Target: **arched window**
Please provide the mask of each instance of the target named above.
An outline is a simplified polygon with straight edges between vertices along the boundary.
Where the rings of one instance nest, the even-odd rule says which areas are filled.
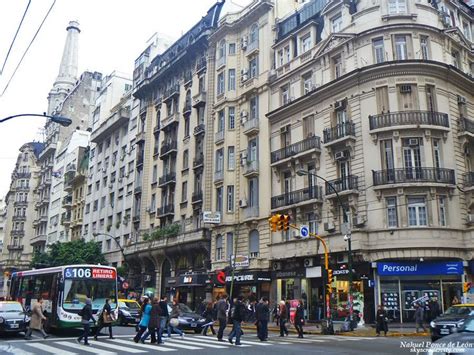
[[[205,266],[205,262],[206,258],[205,258],[204,254],[200,253],[194,258],[194,263],[193,270],[198,269],[203,269]]]
[[[253,43],[257,41],[258,41],[258,24],[253,24],[250,29],[249,42],[249,43]]]
[[[184,270],[189,268],[188,261],[186,257],[184,256],[180,256],[178,260],[177,259],[176,268],[179,270]]]
[[[216,248],[215,259],[218,260],[222,260],[223,256],[223,240],[222,235],[218,234],[216,238]]]
[[[218,54],[217,59],[224,58],[226,53],[226,44],[225,40],[221,40],[223,41],[219,42],[218,50]]]
[[[258,230],[253,229],[255,230],[250,231],[249,236],[249,253],[251,258],[254,258],[259,257],[259,234]]]

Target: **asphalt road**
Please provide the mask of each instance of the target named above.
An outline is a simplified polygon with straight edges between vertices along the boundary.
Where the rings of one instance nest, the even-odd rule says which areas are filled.
[[[114,339],[110,339],[104,334],[98,341],[90,340],[91,346],[79,345],[75,340],[80,332],[75,330],[53,335],[47,339],[42,339],[35,333],[33,340],[25,341],[22,336],[11,337],[1,336],[0,341],[0,354],[25,355],[41,355],[58,354],[62,355],[83,354],[87,355],[94,354],[106,355],[121,354],[155,354],[159,353],[178,354],[208,355],[225,353],[230,354],[253,354],[257,355],[268,354],[276,355],[281,354],[370,354],[409,354],[412,347],[403,347],[402,342],[413,342],[418,343],[430,340],[426,338],[366,337],[359,337],[308,335],[303,339],[299,339],[294,335],[282,338],[276,333],[270,333],[269,342],[260,342],[256,337],[256,333],[247,330],[242,338],[242,346],[231,345],[227,342],[218,342],[216,338],[210,335],[206,337],[189,333],[183,339],[175,335],[165,341],[165,345],[137,344],[133,342],[134,327],[114,327]]]

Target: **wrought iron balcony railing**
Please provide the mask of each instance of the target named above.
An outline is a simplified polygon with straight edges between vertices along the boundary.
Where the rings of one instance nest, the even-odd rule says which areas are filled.
[[[455,184],[455,173],[453,169],[426,167],[417,167],[413,168],[408,168],[390,169],[377,171],[373,171],[373,178],[374,186],[389,184],[411,183],[415,182],[426,183],[430,183]]]
[[[275,163],[281,160],[300,154],[300,153],[314,149],[320,149],[321,147],[320,137],[316,136],[312,136],[301,141],[275,151],[271,152],[271,163]]]

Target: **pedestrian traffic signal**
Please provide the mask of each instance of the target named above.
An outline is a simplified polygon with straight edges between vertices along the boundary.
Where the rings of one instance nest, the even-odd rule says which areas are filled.
[[[272,232],[276,232],[278,229],[279,231],[278,224],[280,220],[280,215],[278,214],[272,216],[268,219],[270,226]]]
[[[464,282],[463,285],[463,291],[464,293],[468,293],[469,292],[472,285],[471,282]]]

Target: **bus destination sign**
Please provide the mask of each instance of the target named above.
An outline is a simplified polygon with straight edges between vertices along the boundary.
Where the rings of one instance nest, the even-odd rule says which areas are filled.
[[[64,277],[67,279],[71,278],[92,279],[110,279],[112,280],[116,278],[116,271],[112,269],[108,269],[96,267],[67,267],[64,272]]]

